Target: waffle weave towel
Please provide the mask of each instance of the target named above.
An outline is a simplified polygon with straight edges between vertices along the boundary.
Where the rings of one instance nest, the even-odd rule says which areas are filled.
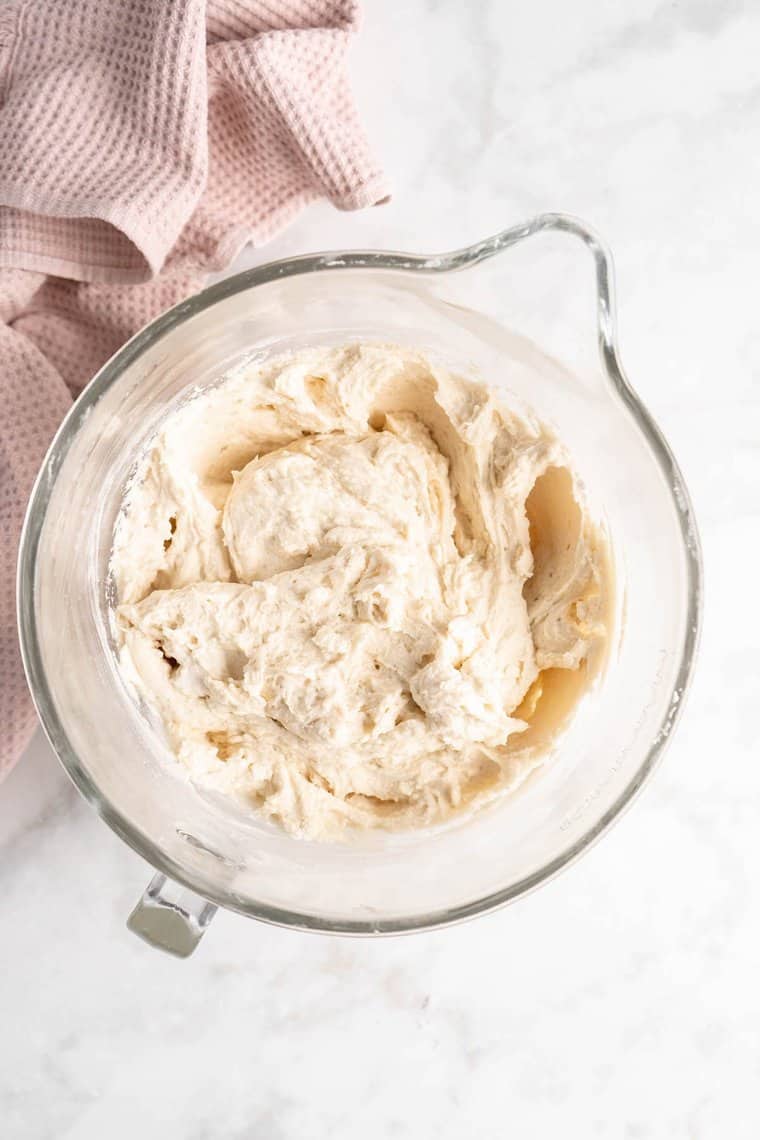
[[[353,0],[52,0],[6,0],[0,9],[0,387],[6,412],[0,419],[0,778],[19,757],[35,723],[19,657],[15,617],[15,562],[23,510],[45,450],[73,397],[115,349],[153,316],[199,288],[205,273],[225,267],[248,241],[262,244],[313,199],[325,197],[346,211],[372,205],[388,196],[383,175],[370,157],[349,91],[344,57],[358,17]]]

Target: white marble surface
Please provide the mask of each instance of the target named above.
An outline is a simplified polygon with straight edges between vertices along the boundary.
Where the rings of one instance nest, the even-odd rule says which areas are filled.
[[[374,942],[299,935],[221,914],[194,958],[182,964],[152,951],[125,932],[124,919],[148,876],[148,868],[112,835],[77,796],[41,738],[0,790],[3,926],[0,980],[0,1135],[6,1140],[182,1137],[191,1140],[493,1137],[652,1140],[740,1140],[760,1135],[760,826],[760,621],[753,597],[760,544],[760,337],[757,330],[760,163],[760,8],[749,0],[481,3],[366,0],[364,29],[353,58],[357,90],[373,138],[396,187],[392,205],[359,216],[314,207],[268,250],[245,256],[244,262],[325,246],[446,247],[461,244],[546,208],[573,211],[593,223],[611,242],[617,258],[624,357],[631,376],[670,437],[693,492],[706,550],[707,600],[701,661],[687,711],[662,769],[645,795],[608,837],[568,873],[515,907],[447,932]]]

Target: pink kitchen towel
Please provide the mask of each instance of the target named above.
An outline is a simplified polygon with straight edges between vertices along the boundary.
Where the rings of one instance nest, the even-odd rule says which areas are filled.
[[[0,430],[0,778],[22,752],[36,722],[21,667],[15,622],[15,567],[19,533],[27,498],[48,444],[72,400],[100,365],[145,322],[201,286],[205,273],[225,267],[247,242],[264,243],[307,203],[321,197],[348,211],[386,200],[385,179],[369,153],[348,86],[344,58],[358,18],[355,0],[6,0],[0,9],[0,395],[3,405]]]

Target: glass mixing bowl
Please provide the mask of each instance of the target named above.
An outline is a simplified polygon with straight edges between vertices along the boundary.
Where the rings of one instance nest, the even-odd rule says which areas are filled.
[[[164,314],[132,339],[99,372],[70,411],[48,452],[29,504],[19,559],[19,624],[28,683],[50,742],[73,781],[110,827],[159,871],[129,921],[135,931],[176,954],[189,954],[219,905],[249,916],[295,928],[359,934],[403,932],[452,923],[516,899],[558,872],[594,842],[627,805],[652,771],[677,721],[693,664],[699,628],[701,573],[698,540],[688,495],[677,465],[659,430],[625,379],[618,356],[610,256],[598,238],[575,218],[547,214],[455,253],[432,256],[366,252],[313,255],[267,264],[224,280]],[[183,389],[213,382],[245,355],[368,338],[413,345],[533,407],[563,438],[610,534],[616,580],[616,609],[606,668],[560,738],[554,756],[513,795],[441,827],[409,833],[367,835],[345,844],[329,845],[294,839],[261,818],[193,786],[133,701],[120,678],[110,638],[108,564],[114,524],[128,475],[147,440]],[[566,234],[581,239],[593,256],[595,289],[581,267]]]

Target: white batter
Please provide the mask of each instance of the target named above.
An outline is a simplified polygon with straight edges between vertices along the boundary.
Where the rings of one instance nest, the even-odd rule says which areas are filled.
[[[558,668],[586,678],[589,653],[604,639],[604,547],[583,511],[561,444],[540,424],[514,415],[481,385],[447,374],[411,350],[374,344],[305,352],[248,366],[169,415],[127,491],[115,537],[112,566],[119,602],[117,617],[123,671],[162,720],[174,751],[196,781],[241,797],[294,833],[316,838],[336,838],[352,827],[421,826],[443,819],[454,810],[514,783],[541,759],[535,748],[520,747],[520,736],[548,698]]]

